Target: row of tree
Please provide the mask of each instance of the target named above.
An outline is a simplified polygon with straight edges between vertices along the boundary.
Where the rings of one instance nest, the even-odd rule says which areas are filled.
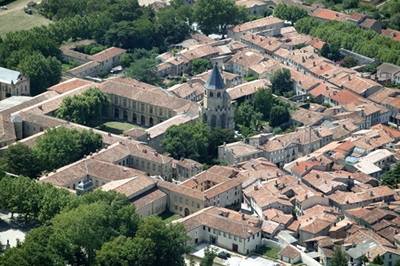
[[[42,137],[38,137],[36,141],[36,145],[32,148],[22,143],[17,143],[9,147],[5,152],[2,162],[5,171],[18,175],[28,176],[32,178],[42,175],[44,171],[50,172],[61,167],[74,162],[93,152],[103,147],[103,141],[101,135],[90,130],[84,130],[79,131],[75,129],[70,130],[63,126],[56,128],[51,128],[47,129]]]
[[[2,186],[10,184],[17,189],[17,193],[3,195],[10,197],[15,197],[14,201],[20,200],[20,206],[25,205],[28,209],[19,208],[18,212],[25,214],[31,214],[30,205],[40,207],[39,216],[44,225],[32,230],[25,236],[25,241],[12,248],[8,248],[0,258],[0,265],[39,265],[43,266],[52,265],[156,265],[164,266],[185,265],[182,255],[191,249],[185,245],[189,239],[182,224],[166,225],[160,218],[153,216],[141,220],[135,212],[135,207],[125,195],[110,191],[106,192],[98,190],[79,197],[71,196],[67,190],[55,188],[48,184],[40,184],[23,177],[12,179],[4,176],[0,183],[0,193],[8,192]]]
[[[307,34],[321,39],[331,45],[349,50],[371,58],[374,58],[379,61],[400,65],[400,43],[388,37],[383,36],[373,31],[366,31],[357,27],[356,25],[347,22],[331,21],[324,23],[310,17],[299,20],[295,25],[295,27],[298,32]]]

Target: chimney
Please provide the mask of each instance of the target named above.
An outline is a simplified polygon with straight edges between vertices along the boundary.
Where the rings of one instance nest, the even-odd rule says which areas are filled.
[[[316,63],[314,61],[313,64],[314,68],[316,65]]]
[[[351,79],[350,74],[348,77],[348,81],[352,80]]]
[[[242,220],[245,220],[245,217],[243,213],[242,216]]]
[[[373,194],[373,191],[369,191],[369,194],[372,198]]]

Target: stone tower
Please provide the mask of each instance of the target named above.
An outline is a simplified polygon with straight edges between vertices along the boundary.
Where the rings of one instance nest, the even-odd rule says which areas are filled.
[[[215,65],[207,82],[204,86],[205,87],[204,96],[203,106],[201,108],[200,113],[203,117],[203,119],[211,129],[217,127],[224,129],[234,130],[235,126],[234,117],[234,111],[230,95],[226,91],[226,87],[217,66]]]

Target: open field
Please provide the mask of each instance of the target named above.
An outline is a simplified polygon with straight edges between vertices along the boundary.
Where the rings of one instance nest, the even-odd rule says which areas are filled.
[[[0,3],[0,5],[6,5],[9,10],[0,10],[0,36],[3,37],[10,32],[23,30],[27,30],[37,26],[46,25],[52,23],[51,21],[38,14],[34,11],[32,15],[29,15],[24,12],[24,8],[30,0],[18,0],[16,1],[4,1]]]
[[[110,132],[110,133],[123,136],[124,131],[134,128],[144,129],[144,128],[131,124],[123,122],[119,122],[110,120],[97,120],[89,123],[89,126],[106,132]]]
[[[171,212],[167,210],[165,211],[158,216],[167,224],[171,222],[180,218],[181,218],[180,216]]]
[[[254,252],[256,252],[258,254],[264,255],[271,258],[276,259],[278,258],[278,254],[280,250],[272,247],[270,246],[263,246]]]

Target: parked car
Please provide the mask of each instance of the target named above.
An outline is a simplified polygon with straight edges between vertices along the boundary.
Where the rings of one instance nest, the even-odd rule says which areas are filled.
[[[229,253],[225,253],[225,255],[229,258],[231,258],[231,254]]]
[[[7,10],[7,6],[1,6],[0,8],[4,10]]]
[[[31,15],[32,14],[32,10],[30,9],[28,9],[25,11],[26,13]]]
[[[217,255],[217,257],[222,259],[227,260],[228,258],[225,253],[221,253]]]

